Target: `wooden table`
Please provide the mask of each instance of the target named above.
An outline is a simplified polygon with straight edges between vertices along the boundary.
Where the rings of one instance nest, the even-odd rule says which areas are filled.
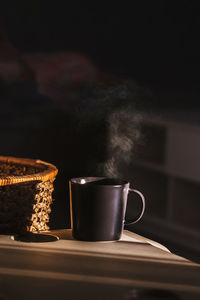
[[[52,231],[48,233],[58,236],[59,240],[55,242],[37,243],[29,243],[12,240],[11,236],[0,235],[0,299],[30,299],[112,299],[154,299],[152,298],[138,298],[134,295],[139,292],[143,293],[147,293],[153,289],[159,289],[172,292],[181,297],[180,299],[200,299],[200,265],[191,262],[183,258],[173,254],[165,247],[155,242],[125,230],[122,237],[118,242],[85,242],[77,241],[72,238],[71,231],[66,230]]]

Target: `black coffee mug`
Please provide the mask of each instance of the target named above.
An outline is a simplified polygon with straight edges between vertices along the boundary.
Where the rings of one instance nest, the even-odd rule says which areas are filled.
[[[128,181],[113,178],[95,177],[84,177],[82,178],[74,178],[69,181],[70,193],[71,219],[72,234],[75,239],[87,241],[112,241],[120,239],[124,225],[134,224],[140,220],[144,212],[145,206],[145,199],[141,192],[137,190],[129,188],[130,184]],[[125,218],[128,194],[130,192],[134,192],[139,195],[142,202],[140,214],[130,221],[126,221]]]

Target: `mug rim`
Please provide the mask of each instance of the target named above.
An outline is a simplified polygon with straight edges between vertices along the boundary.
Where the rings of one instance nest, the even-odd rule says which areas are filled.
[[[90,177],[84,176],[80,177],[76,177],[72,178],[69,180],[72,184],[83,185],[86,183],[93,182],[95,182],[95,185],[98,186],[110,187],[109,186],[115,187],[119,187],[124,185],[128,185],[130,184],[129,181],[121,178],[111,177],[105,177],[107,176],[101,177],[94,177],[88,176]],[[119,184],[98,184],[98,181],[100,181],[104,179],[110,179],[114,180],[119,181]]]

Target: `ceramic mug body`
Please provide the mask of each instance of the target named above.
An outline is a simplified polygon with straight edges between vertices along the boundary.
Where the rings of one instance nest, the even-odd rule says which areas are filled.
[[[131,191],[129,182],[121,179],[98,177],[84,177],[82,178],[74,178],[69,181],[70,189],[71,222],[72,228],[72,234],[75,239],[89,241],[112,241],[120,239],[124,225],[128,194]],[[132,190],[142,196],[142,206],[140,214],[129,223],[131,224],[137,222],[143,215],[145,203],[143,195],[138,190]]]

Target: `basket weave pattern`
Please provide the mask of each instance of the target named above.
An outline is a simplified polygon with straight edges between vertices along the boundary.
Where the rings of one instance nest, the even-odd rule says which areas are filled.
[[[49,215],[51,211],[52,197],[53,189],[54,191],[53,184],[54,179],[52,179],[45,182],[37,183],[36,188],[38,192],[35,196],[35,200],[36,202],[33,207],[33,211],[31,219],[32,223],[30,229],[30,231],[45,231],[49,229],[50,228],[46,225],[49,221]]]
[[[53,184],[57,171],[56,167],[50,164],[37,160],[33,160],[5,157],[0,157],[0,233],[22,233],[26,231],[45,231],[49,229],[47,224],[49,221],[49,215],[51,211]]]

